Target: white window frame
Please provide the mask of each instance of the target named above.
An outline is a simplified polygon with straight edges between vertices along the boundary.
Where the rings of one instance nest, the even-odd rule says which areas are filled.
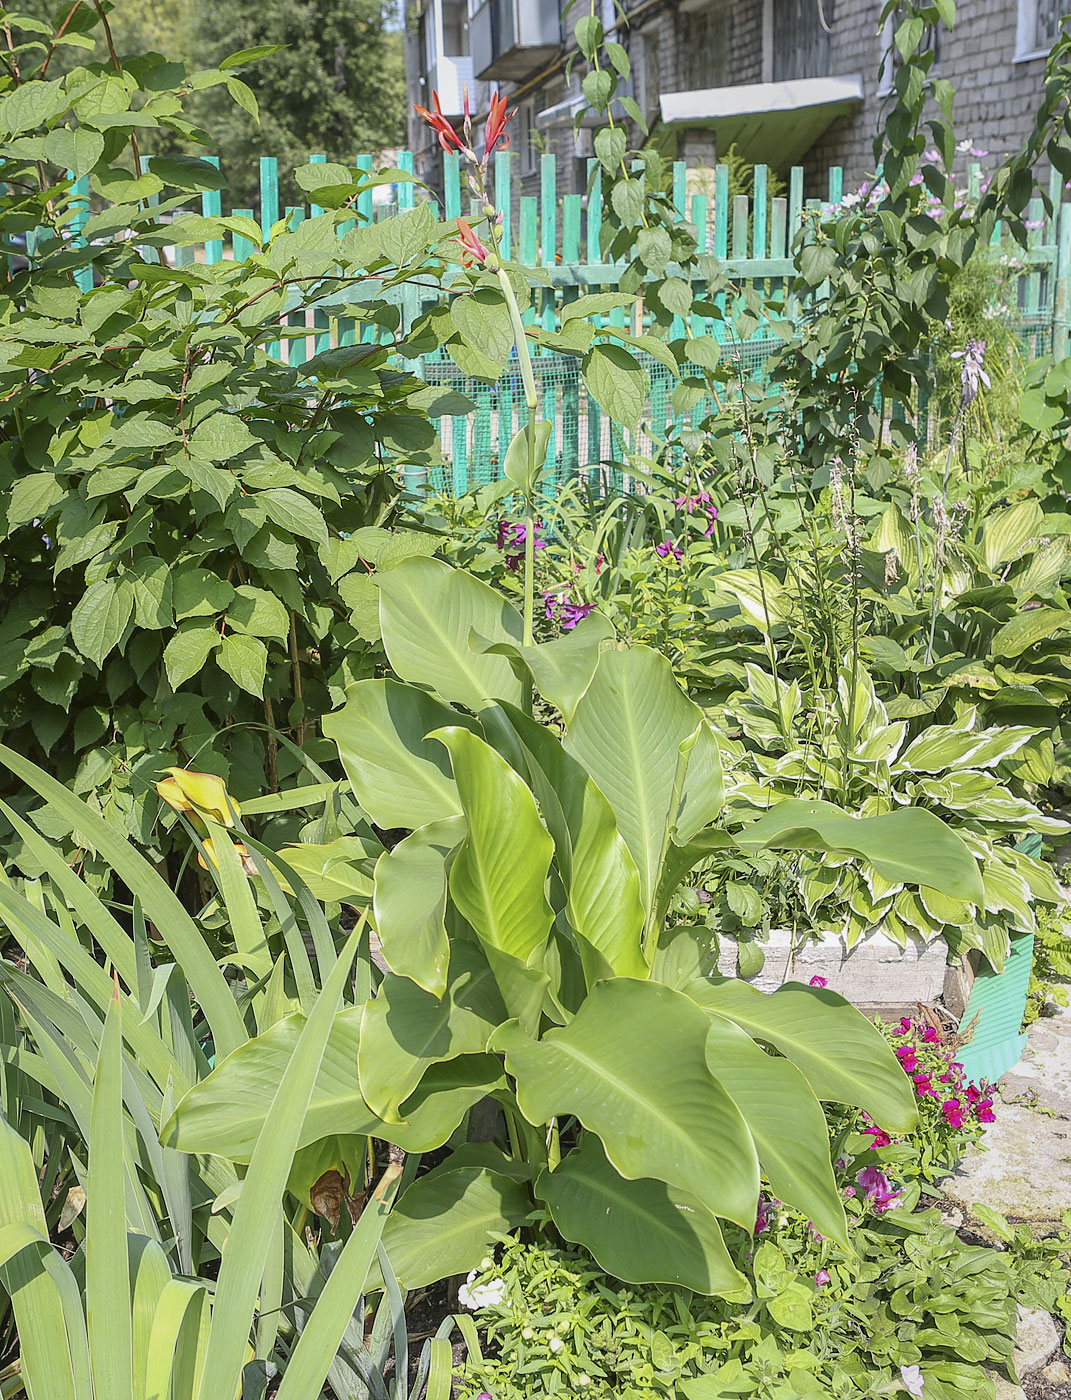
[[[1036,31],[1038,12],[1038,0],[1019,0],[1017,18],[1015,52],[1012,62],[1019,63],[1047,57],[1049,49],[1036,47],[1034,41]]]

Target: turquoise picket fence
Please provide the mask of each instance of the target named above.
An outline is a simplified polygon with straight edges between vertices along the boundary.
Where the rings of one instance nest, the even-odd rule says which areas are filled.
[[[843,171],[830,168],[820,197],[805,197],[804,171],[797,167],[789,171],[783,194],[771,195],[773,179],[765,166],[754,167],[753,195],[733,194],[726,164],[705,172],[706,188],[694,189],[698,177],[680,160],[671,166],[672,200],[681,217],[695,225],[700,252],[712,254],[737,288],[754,287],[764,302],[778,304],[787,318],[798,322],[806,308],[792,292],[792,245],[811,208],[842,201]],[[501,241],[506,255],[542,271],[548,285],[535,287],[527,319],[556,330],[564,307],[588,291],[616,289],[625,266],[606,260],[601,250],[602,188],[599,162],[589,161],[589,194],[557,195],[557,156],[542,155],[536,177],[518,178],[516,155],[505,150],[494,157],[493,186],[502,217]],[[623,435],[585,392],[575,359],[537,352],[535,366],[543,415],[553,426],[547,457],[550,483],[588,474],[606,486],[629,487],[629,463],[658,452],[673,422],[670,373],[656,361],[645,359],[650,389],[643,429]],[[442,351],[409,365],[430,383],[462,391],[477,405],[473,412],[438,421],[448,466],[430,475],[433,487],[459,492],[497,479],[506,444],[526,415],[514,362],[495,385],[470,378]],[[1071,328],[1071,210],[1057,172],[1052,172],[1052,216],[1034,199],[1027,213],[1033,229],[1028,250],[1015,249],[1023,270],[1015,277],[1008,317],[1030,353],[1067,355]],[[340,311],[352,297],[352,288],[334,292],[309,313],[295,307],[274,353],[298,367],[316,353],[370,336]],[[444,219],[475,212],[455,153],[444,153],[438,193],[403,178],[390,187],[390,201],[378,204],[370,188],[357,198],[353,212],[358,223],[412,208],[419,198],[435,198]],[[205,216],[242,215],[255,219],[265,235],[283,217],[293,226],[325,212],[314,204],[283,205],[278,160],[261,158],[259,208],[225,208],[218,190],[201,195],[200,210]],[[696,335],[716,337],[744,375],[757,378],[779,342],[760,331],[738,340],[731,322],[695,316],[689,329]],[[169,251],[175,264],[246,259],[253,245],[238,235]],[[394,291],[404,328],[427,308],[436,291],[407,285]],[[641,300],[633,312],[621,308],[608,314],[609,323],[640,330],[644,320]],[[969,171],[966,193],[977,194],[982,176],[977,165]],[[393,168],[412,174],[413,153],[402,151]],[[77,230],[89,214],[88,188],[83,184]],[[371,172],[377,162],[363,154],[353,164]],[[712,406],[700,404],[689,412],[695,422]],[[685,332],[679,318],[671,333]]]

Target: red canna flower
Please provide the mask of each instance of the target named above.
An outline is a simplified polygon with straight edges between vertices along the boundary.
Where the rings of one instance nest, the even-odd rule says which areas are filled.
[[[465,149],[464,143],[442,111],[437,91],[433,91],[433,112],[422,106],[414,103],[414,109],[435,131],[441,148],[445,151],[461,151]]]
[[[485,124],[484,135],[485,143],[484,164],[495,150],[500,144],[504,150],[509,144],[509,137],[504,135],[505,126],[515,113],[507,113],[507,99],[496,92],[492,95],[489,115]]]
[[[474,262],[482,264],[486,262],[489,256],[489,250],[479,239],[469,224],[464,218],[458,217],[456,221],[458,226],[458,236],[463,248],[462,260],[465,266],[471,266]]]

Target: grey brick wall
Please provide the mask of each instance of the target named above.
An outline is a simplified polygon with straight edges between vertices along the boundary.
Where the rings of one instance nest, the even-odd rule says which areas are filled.
[[[1018,0],[961,0],[956,30],[942,33],[939,73],[956,87],[955,124],[957,137],[988,153],[981,163],[989,166],[1022,143],[1032,126],[1041,91],[1045,60],[1014,61]],[[759,82],[763,79],[764,0],[633,0],[625,6],[635,16],[623,39],[637,68],[647,63],[647,90],[653,94]],[[866,98],[860,112],[837,120],[816,143],[805,160],[807,197],[824,197],[828,167],[842,165],[846,190],[857,187],[873,170],[873,140],[882,123],[885,99],[878,88],[883,45],[877,27],[883,0],[826,0],[826,14],[832,16],[829,49],[831,75],[861,74]],[[585,162],[577,154],[569,123],[543,133],[548,147],[559,155],[558,196],[585,191]],[[576,90],[583,70],[577,65],[567,86],[563,61],[533,85],[517,88],[518,97],[533,98],[537,112],[546,109]],[[707,130],[675,130],[675,151],[691,164],[711,164],[717,157],[713,135]],[[410,121],[410,138],[416,150],[418,173],[429,174],[438,167],[437,148],[428,142],[423,126]],[[475,111],[485,110],[493,84],[477,83],[472,96]],[[519,180],[525,194],[538,194],[537,173]],[[417,93],[411,60],[410,93]]]

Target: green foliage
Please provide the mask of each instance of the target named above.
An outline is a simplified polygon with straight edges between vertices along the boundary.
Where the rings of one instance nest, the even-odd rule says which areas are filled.
[[[771,1400],[782,1395],[856,1397],[898,1391],[902,1365],[920,1365],[927,1394],[953,1400],[995,1393],[980,1364],[1001,1365],[1010,1361],[1015,1325],[1015,1272],[1006,1254],[961,1244],[934,1210],[913,1216],[900,1209],[891,1216],[862,1218],[851,1232],[857,1255],[831,1258],[828,1244],[817,1241],[801,1218],[783,1213],[746,1267],[754,1285],[735,1297],[702,1298],[670,1287],[624,1288],[571,1248],[508,1238],[468,1285],[476,1295],[490,1284],[502,1301],[481,1307],[478,1319],[489,1337],[481,1353],[469,1353],[463,1394],[470,1400],[483,1390],[506,1400],[565,1393],[605,1400],[640,1400],[660,1396],[702,1400],[730,1394]]]
[[[849,947],[876,927],[904,945],[909,937],[943,937],[955,957],[977,947],[999,969],[1008,953],[1008,931],[1034,932],[1034,903],[1060,903],[1060,892],[1047,866],[1013,846],[1027,832],[1060,833],[1067,827],[1016,793],[1015,759],[1040,732],[1025,726],[981,727],[976,707],[961,712],[951,726],[892,719],[863,666],[857,670],[854,708],[847,712],[850,677],[845,669],[833,695],[779,682],[757,666],[745,664],[745,686],[711,717],[735,741],[724,745],[728,810],[741,819],[799,797],[827,799],[872,816],[908,803],[931,810],[958,831],[982,864],[984,895],[977,901],[906,889],[893,872],[864,864],[838,867],[831,861],[802,855],[789,867],[764,861],[767,900],[748,920],[753,925],[832,929],[842,933]],[[728,863],[721,876],[729,885],[718,893],[727,900],[740,872]]]
[[[1033,958],[1026,1007],[1024,1013],[1024,1027],[1042,1017],[1051,1014],[1055,1006],[1067,1006],[1069,997],[1067,984],[1071,978],[1071,932],[1068,927],[1068,909],[1066,900],[1051,909],[1046,909],[1036,922]]]
[[[403,32],[397,25],[397,7],[378,0],[241,0],[218,0],[197,5],[194,40],[199,58],[207,66],[215,66],[232,55],[254,51],[263,46],[280,46],[278,51],[237,66],[256,100],[236,110],[216,87],[207,91],[202,104],[203,119],[223,148],[223,167],[234,203],[255,206],[259,201],[259,157],[276,156],[284,173],[303,165],[311,152],[326,155],[328,161],[349,165],[358,151],[381,152],[403,141],[405,94]],[[291,202],[297,190],[283,186],[283,203]]]
[[[394,287],[420,269],[448,232],[425,206],[386,225],[343,232],[346,214],[330,212],[264,239],[252,220],[207,219],[184,212],[191,189],[212,188],[218,172],[204,161],[159,159],[135,181],[133,159],[157,129],[198,137],[183,111],[211,79],[240,99],[242,88],[232,71],[191,74],[157,56],[112,61],[106,45],[94,51],[96,13],[87,5],[65,31],[83,61],[59,79],[41,78],[48,49],[36,41],[25,54],[20,79],[0,78],[9,117],[0,220],[7,236],[36,228],[34,265],[6,281],[0,294],[3,327],[0,499],[5,546],[0,624],[0,681],[5,697],[2,738],[42,762],[160,857],[171,844],[159,827],[151,780],[172,761],[217,771],[243,793],[325,776],[310,722],[373,666],[375,652],[363,639],[365,564],[430,548],[426,540],[391,535],[400,465],[440,460],[422,383],[390,366],[391,354],[404,343]],[[336,306],[383,341],[327,350],[292,368],[271,355],[284,313],[302,319],[333,294]],[[253,245],[248,260],[173,266],[161,255],[235,232]],[[104,206],[76,237],[76,197],[61,165],[69,160]],[[361,188],[356,170],[324,166],[342,186],[341,204]],[[347,307],[345,288],[376,273],[375,294]],[[71,841],[62,824],[50,836]],[[24,872],[38,868],[23,851]]]
[[[998,1211],[979,1203],[972,1206],[972,1213],[988,1235],[1007,1251],[1016,1273],[1016,1297],[1021,1306],[1041,1309],[1058,1315],[1066,1321],[1071,1319],[1071,1212],[1065,1212],[1060,1228],[1050,1235],[1040,1236],[1027,1224],[1012,1225]],[[1065,1331],[1064,1351],[1071,1356],[1071,1344]]]
[[[675,683],[667,663],[648,649],[614,650],[604,621],[591,617],[558,642],[524,646],[520,616],[486,585],[437,561],[409,559],[379,580],[381,629],[388,660],[408,684],[367,679],[350,690],[345,708],[326,721],[362,809],[403,838],[377,862],[371,901],[388,971],[359,1016],[340,1016],[301,1141],[311,1143],[341,1123],[418,1151],[445,1144],[476,1097],[492,1092],[505,1109],[501,1151],[463,1147],[403,1195],[384,1236],[395,1267],[407,1288],[468,1268],[485,1252],[488,1231],[507,1228],[540,1200],[565,1236],[580,1239],[605,1266],[634,1281],[681,1281],[704,1293],[735,1285],[717,1218],[752,1224],[761,1169],[782,1197],[800,1201],[827,1233],[843,1239],[843,1213],[833,1186],[821,1100],[851,1103],[904,1130],[913,1120],[910,1087],[872,1028],[837,996],[791,985],[768,999],[743,986],[702,979],[703,937],[663,939],[665,911],[677,885],[710,848],[733,844],[716,826],[722,803],[718,744],[700,712]],[[172,1147],[244,1160],[287,1054],[285,1021],[240,1048],[180,1102],[163,1138]],[[930,814],[908,811],[892,816],[907,879],[973,889],[979,875],[965,847]],[[877,861],[887,833],[829,807],[802,804],[794,823],[748,833],[748,849],[787,843],[806,849],[864,851]],[[438,1191],[442,1249],[409,1249],[394,1236],[431,1209],[421,1199]],[[564,740],[516,707],[532,684],[566,719]],[[779,1146],[786,1129],[794,1142],[791,1158]],[[773,1044],[785,1058],[769,1058],[758,1042]],[[467,1098],[455,1093],[467,1067]]]

